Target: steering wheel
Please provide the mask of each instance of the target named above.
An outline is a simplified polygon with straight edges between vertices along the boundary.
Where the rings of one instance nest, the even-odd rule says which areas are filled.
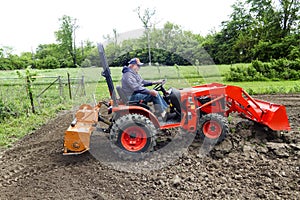
[[[163,94],[166,94],[166,91],[164,87],[163,87],[166,82],[166,80],[162,80],[162,82],[160,83],[158,83],[152,88],[157,91],[162,91]]]

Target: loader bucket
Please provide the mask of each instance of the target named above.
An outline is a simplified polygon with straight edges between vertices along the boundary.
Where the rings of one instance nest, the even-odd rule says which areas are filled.
[[[286,112],[286,110],[285,106],[271,103],[260,100],[255,99],[255,101],[260,107],[263,111],[261,121],[261,123],[267,126],[273,130],[276,131],[282,130],[286,130],[288,131],[291,129],[290,126]]]

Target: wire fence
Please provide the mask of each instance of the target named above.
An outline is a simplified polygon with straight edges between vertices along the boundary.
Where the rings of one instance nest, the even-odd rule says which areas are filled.
[[[26,113],[27,114],[38,112],[42,112],[48,108],[54,105],[61,105],[72,102],[78,98],[86,96],[86,93],[84,76],[77,78],[71,78],[68,72],[65,76],[33,76],[29,78],[34,81],[30,82],[28,81],[28,77],[21,78],[13,77],[5,77],[0,78],[0,117],[5,117],[6,115],[19,117],[18,116]]]

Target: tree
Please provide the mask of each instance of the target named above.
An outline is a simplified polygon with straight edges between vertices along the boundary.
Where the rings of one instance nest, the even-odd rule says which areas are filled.
[[[59,51],[60,46],[57,44],[40,44],[36,49],[35,58],[38,59],[43,59],[47,57],[49,55],[56,57],[59,59],[63,58],[63,56]]]
[[[189,65],[192,63],[196,63],[197,59],[199,64],[207,63],[211,63],[209,59],[207,53],[206,55],[200,45],[204,40],[204,38],[197,34],[194,34],[190,31],[185,31],[178,25],[174,24],[170,22],[167,22],[162,29],[158,29],[154,28],[149,31],[149,35],[151,39],[150,43],[151,59],[153,63],[158,63],[164,65]],[[105,47],[107,59],[111,66],[122,66],[127,64],[128,60],[132,57],[139,57],[142,61],[146,62],[149,57],[149,51],[147,39],[147,35],[143,35],[142,37],[135,39],[131,39],[125,40],[119,44],[115,44],[111,36],[107,36],[106,38],[110,38],[109,43]]]
[[[34,56],[32,52],[22,52],[19,58],[24,65],[21,67],[24,68],[30,66],[33,68],[35,67]]]
[[[73,67],[75,67],[77,66],[77,62],[76,43],[76,30],[80,27],[76,24],[77,20],[77,19],[72,18],[69,16],[64,15],[63,17],[58,20],[61,22],[60,28],[56,33],[55,31],[56,39],[59,43],[61,52],[64,55],[68,57],[70,57],[66,55],[70,55],[73,63]]]
[[[151,54],[150,37],[150,29],[153,25],[153,23],[151,23],[151,19],[155,14],[156,10],[154,9],[152,10],[148,8],[147,7],[144,11],[142,15],[142,12],[141,14],[140,5],[136,10],[137,13],[139,18],[143,24],[144,29],[145,27],[147,37],[148,45],[149,63],[150,66],[151,64]]]
[[[297,57],[299,48],[294,44],[299,44],[296,38],[299,38],[299,8],[300,10],[299,0],[239,0],[232,6],[233,10],[228,21],[222,22],[222,27],[221,31],[207,37],[207,42],[204,42],[204,47],[211,55],[214,59],[216,63],[225,63],[250,62],[254,59],[259,59],[263,61],[268,61],[285,57]]]
[[[222,28],[220,32],[214,33],[206,37],[207,42],[204,42],[203,46],[208,52],[212,57],[217,64],[222,63],[249,62],[252,59],[251,50],[255,43],[256,37],[252,37],[253,27],[253,19],[251,15],[249,6],[243,1],[238,1],[232,5],[233,11],[230,16],[230,20],[222,22]]]
[[[290,53],[291,49],[290,46],[294,44],[297,40],[291,41],[290,38],[296,38],[290,36],[296,34],[297,29],[299,26],[299,11],[300,7],[299,4],[299,0],[247,0],[251,6],[251,12],[254,23],[252,36],[258,38],[257,43],[253,49],[255,59],[256,58],[262,59],[264,61],[269,61],[271,58],[276,59],[287,57]],[[287,36],[289,39],[286,39]]]
[[[82,42],[81,52],[82,52],[79,60],[81,60],[80,66],[85,67],[96,66],[95,62],[93,62],[93,60],[94,50],[97,49],[96,47],[91,41],[87,40],[87,41]],[[95,58],[99,60],[99,58],[97,57]],[[97,50],[96,52],[98,52]]]
[[[0,48],[0,69],[3,70],[10,70],[26,68],[28,65],[32,65],[33,64],[31,56],[29,57],[28,58],[28,54],[24,54],[20,57],[17,55],[13,54],[13,48],[8,46],[2,46],[4,47]]]
[[[300,1],[298,0],[279,0],[280,6],[279,10],[279,14],[281,21],[281,27],[283,31],[282,34],[283,37],[287,36],[290,32],[298,29],[299,31],[299,25],[300,15],[299,10],[300,12]]]
[[[49,68],[54,69],[52,68],[68,67],[72,64],[66,64],[67,62],[66,55],[62,53],[61,48],[62,47],[58,44],[41,44],[37,47],[36,52],[36,53],[34,57],[36,61],[36,67],[41,69],[45,69]]]

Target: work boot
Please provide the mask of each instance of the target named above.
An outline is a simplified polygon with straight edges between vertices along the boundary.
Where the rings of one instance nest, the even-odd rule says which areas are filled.
[[[167,113],[167,115],[166,113],[167,117],[166,121],[173,119],[178,115],[175,113]]]
[[[176,113],[168,113],[164,111],[161,115],[164,122],[165,122],[169,120],[174,119],[176,117]]]

